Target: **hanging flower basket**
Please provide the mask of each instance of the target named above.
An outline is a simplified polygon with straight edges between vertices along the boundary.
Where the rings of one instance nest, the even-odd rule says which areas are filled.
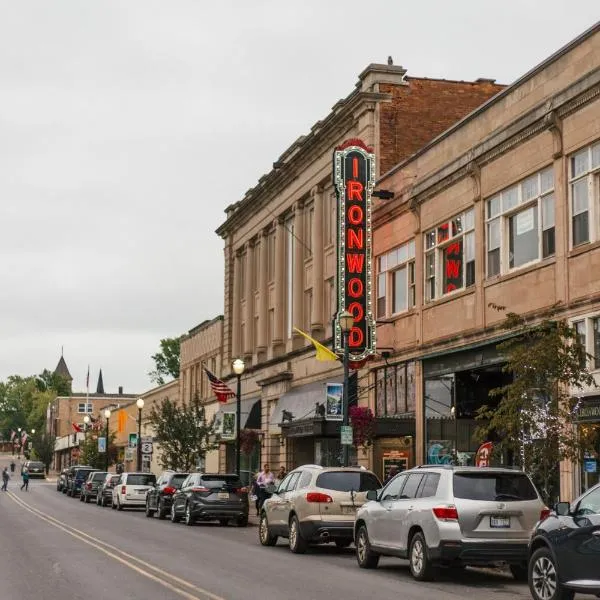
[[[357,449],[362,448],[365,453],[369,447],[373,444],[375,425],[375,418],[370,408],[361,406],[352,406],[349,410],[349,415],[350,423],[353,429],[353,437],[354,445]]]
[[[248,429],[242,429],[240,432],[240,451],[245,455],[251,455],[254,450],[259,442],[260,436],[258,430]]]

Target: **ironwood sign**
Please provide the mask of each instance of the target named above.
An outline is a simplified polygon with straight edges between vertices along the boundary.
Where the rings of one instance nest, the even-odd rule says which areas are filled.
[[[335,149],[333,157],[333,176],[337,199],[337,312],[334,324],[334,351],[339,354],[343,353],[343,338],[338,315],[347,309],[354,317],[353,326],[348,336],[349,358],[352,363],[362,363],[375,352],[375,323],[372,311],[372,272],[371,199],[375,177],[375,157],[371,149],[361,139],[350,139]]]

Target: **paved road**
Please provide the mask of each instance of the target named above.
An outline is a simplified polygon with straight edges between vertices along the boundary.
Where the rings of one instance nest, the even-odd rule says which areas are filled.
[[[29,492],[20,491],[15,477],[9,484],[9,493],[0,493],[0,599],[5,600],[115,600],[180,600],[184,598],[191,600],[319,600],[342,597],[352,600],[374,595],[380,600],[401,598],[407,600],[430,598],[449,600],[505,598],[510,599],[529,598],[527,587],[502,574],[468,570],[455,580],[456,575],[445,571],[437,582],[423,584],[412,581],[405,561],[383,559],[375,572],[358,569],[352,549],[341,552],[334,547],[316,547],[304,556],[293,556],[282,541],[276,548],[263,548],[257,542],[257,528],[222,527],[202,524],[192,527],[146,518],[143,512],[131,511],[119,512],[86,504],[57,493],[53,483],[32,480]],[[6,457],[0,457],[0,469],[7,463]]]

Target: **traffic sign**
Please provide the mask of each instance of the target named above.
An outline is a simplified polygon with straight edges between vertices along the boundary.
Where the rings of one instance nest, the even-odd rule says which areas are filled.
[[[153,436],[141,436],[141,443],[152,443],[153,441]]]
[[[150,462],[152,458],[152,455],[150,454],[142,454],[142,461],[146,462]]]
[[[143,454],[147,454],[149,455],[153,453],[153,446],[152,442],[142,442],[141,446],[141,450]]]
[[[341,445],[353,445],[353,431],[352,426],[341,426]]]

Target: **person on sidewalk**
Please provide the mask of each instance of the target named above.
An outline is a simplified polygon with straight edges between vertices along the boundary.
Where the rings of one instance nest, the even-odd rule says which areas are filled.
[[[258,475],[256,480],[258,488],[258,505],[259,513],[265,500],[270,497],[272,492],[268,489],[274,485],[275,479],[275,475],[270,469],[269,464],[265,464],[263,470]]]
[[[12,474],[13,473],[15,472],[16,463],[15,465],[14,459],[13,459],[10,464],[10,468]]]
[[[23,490],[24,487],[26,492],[27,490],[28,492],[29,478],[29,473],[27,467],[24,467],[22,473],[23,484],[22,485],[20,489]]]
[[[8,482],[10,478],[8,471],[8,467],[5,467],[2,473],[3,484],[1,489],[3,490],[1,491],[7,491],[7,488]]]

